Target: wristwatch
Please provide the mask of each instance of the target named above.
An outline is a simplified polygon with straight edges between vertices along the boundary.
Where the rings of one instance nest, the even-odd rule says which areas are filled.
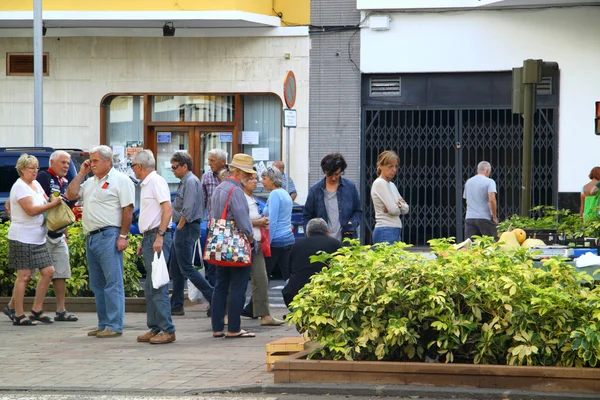
[[[162,237],[164,236],[166,232],[162,230],[159,229],[157,233],[158,233],[158,235]]]
[[[122,238],[127,239],[127,235],[120,234],[119,237]]]

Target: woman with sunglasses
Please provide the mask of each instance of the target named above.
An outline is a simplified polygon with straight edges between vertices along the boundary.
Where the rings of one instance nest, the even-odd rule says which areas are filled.
[[[345,238],[357,238],[357,229],[362,216],[362,211],[358,192],[354,183],[348,179],[342,177],[347,166],[346,161],[341,153],[333,153],[324,157],[321,162],[321,167],[325,177],[310,188],[303,212],[303,224],[306,231],[307,222],[314,218],[322,218],[327,222],[330,236],[341,241]]]

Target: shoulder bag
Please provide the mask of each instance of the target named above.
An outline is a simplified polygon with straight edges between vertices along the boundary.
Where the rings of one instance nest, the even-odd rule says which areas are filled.
[[[227,220],[227,212],[230,198],[235,187],[230,190],[221,218],[222,219],[211,219],[207,231],[207,236],[203,260],[219,266],[228,267],[243,267],[250,266],[252,262],[252,251],[250,243],[246,235],[235,226],[235,222]]]

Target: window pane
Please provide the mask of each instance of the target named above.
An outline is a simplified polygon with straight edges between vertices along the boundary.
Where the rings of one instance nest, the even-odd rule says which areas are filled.
[[[234,96],[208,95],[192,95],[188,96],[152,96],[152,121],[183,122],[233,122],[235,117]]]
[[[232,143],[227,141],[221,141],[221,135],[229,135],[230,137],[234,134],[231,132],[202,132],[202,155],[201,164],[200,168],[203,173],[210,171],[210,168],[208,164],[208,151],[218,148],[224,150],[227,154],[227,163],[231,160]]]
[[[134,142],[143,142],[143,112],[144,108],[143,103],[143,96],[117,96],[109,100],[107,116],[107,145],[112,146],[118,145],[125,146]]]
[[[252,155],[252,148],[269,148],[269,156],[268,160],[261,160],[266,164],[270,162],[281,159],[282,127],[281,119],[282,107],[280,100],[277,96],[270,94],[268,95],[261,95],[243,96],[244,111],[243,126],[243,131],[247,131],[258,132],[259,141],[257,145],[243,145],[242,151],[247,154]]]

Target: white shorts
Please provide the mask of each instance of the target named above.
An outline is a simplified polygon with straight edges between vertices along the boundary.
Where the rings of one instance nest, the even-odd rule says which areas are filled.
[[[69,279],[71,276],[71,272],[68,247],[64,237],[53,239],[47,236],[46,244],[51,256],[55,270],[55,272],[52,279]]]

